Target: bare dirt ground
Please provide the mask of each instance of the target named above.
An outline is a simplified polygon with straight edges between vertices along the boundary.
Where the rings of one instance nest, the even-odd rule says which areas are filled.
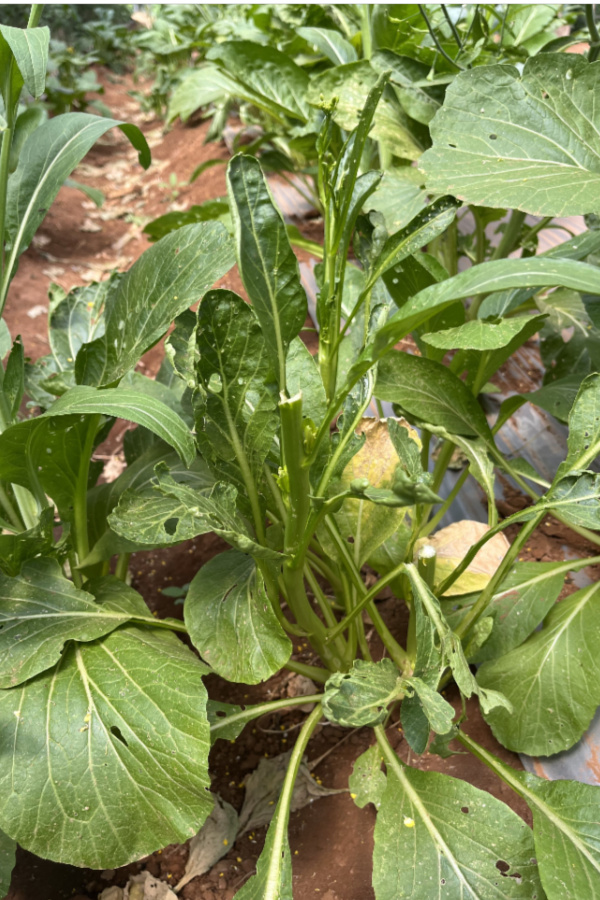
[[[63,187],[28,252],[24,255],[11,290],[6,315],[12,335],[22,334],[27,352],[33,359],[47,352],[46,321],[48,284],[53,281],[67,288],[105,277],[114,269],[127,269],[150,244],[141,231],[145,223],[173,208],[181,208],[226,194],[224,166],[211,167],[194,185],[186,184],[196,165],[210,158],[228,159],[228,152],[222,144],[204,144],[206,126],[176,127],[164,135],[161,122],[140,112],[139,104],[126,93],[133,87],[130,78],[99,72],[105,87],[104,101],[116,116],[139,124],[152,146],[153,164],[146,173],[138,165],[136,155],[120,132],[111,132],[95,146],[73,177],[104,191],[107,200],[99,211],[77,190]],[[373,806],[358,810],[347,792],[323,798],[292,814],[290,831],[295,900],[371,900],[372,833],[375,815]],[[125,869],[98,873],[43,861],[21,850],[8,900],[51,900],[97,898],[110,884],[124,885],[130,873],[146,868],[173,886],[182,876],[188,853],[187,845],[169,847]],[[264,757],[272,757],[291,747],[302,713],[296,711],[266,717],[248,726],[236,742],[218,741],[212,752],[213,789],[238,809],[244,797],[244,779]],[[161,592],[164,587],[188,583],[201,565],[225,547],[218,538],[208,535],[169,550],[134,555],[132,562],[133,584],[160,615],[181,616],[182,607]],[[210,872],[190,882],[179,895],[187,900],[230,900],[253,871],[266,834],[264,829],[245,835]],[[307,754],[311,761],[330,751],[313,775],[326,786],[345,790],[355,758],[374,741],[369,728],[352,734],[331,725],[321,726],[310,743]],[[477,760],[463,753],[445,760],[427,753],[409,762],[422,769],[439,771],[466,780],[500,798],[529,821],[527,807]],[[281,674],[259,687],[227,684],[214,676],[207,680],[212,698],[240,704],[288,696],[289,675]],[[518,758],[497,744],[474,703],[469,702],[466,731],[509,764],[521,768]],[[565,534],[552,522],[539,538],[534,538],[523,559],[562,559]],[[393,634],[403,641],[407,623],[399,603],[389,597],[379,606]],[[408,761],[411,753],[396,722],[387,731],[401,758]],[[146,355],[141,367],[150,375],[157,370],[162,353],[160,345]],[[238,272],[233,270],[220,284],[243,293]],[[117,455],[124,426],[121,422],[109,450]],[[306,646],[297,645],[295,659],[312,662]],[[517,496],[508,498],[506,513],[523,501]],[[177,177],[176,189],[168,181],[172,172]],[[458,698],[450,688],[448,698],[458,704]],[[374,655],[382,652],[374,643]]]

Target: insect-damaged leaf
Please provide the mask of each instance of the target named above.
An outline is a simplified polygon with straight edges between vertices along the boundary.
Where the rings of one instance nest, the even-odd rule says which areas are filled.
[[[116,604],[108,600],[100,606],[90,593],[77,589],[63,574],[57,562],[51,559],[39,558],[26,563],[18,577],[11,578],[0,576],[0,688],[8,688],[21,683],[54,665],[59,659],[64,646],[68,640],[93,641],[105,635],[141,612],[120,599]],[[153,621],[149,611],[141,608],[148,621]]]
[[[472,900],[531,900],[534,896],[542,897],[531,829],[508,806],[469,784],[439,773],[404,767],[398,761],[392,766],[386,755],[387,785],[377,814],[373,863],[373,882],[376,900],[397,900],[402,897],[420,900],[468,898]]]
[[[300,282],[298,261],[290,246],[282,216],[274,204],[259,163],[254,157],[240,154],[232,158],[227,171],[228,188],[237,244],[238,263],[242,279],[261,327],[272,365],[281,390],[285,389],[285,362],[289,344],[298,334],[304,323],[307,313],[307,297]]]
[[[372,726],[381,723],[386,714],[388,704],[396,697],[402,694],[403,684],[401,676],[391,659],[384,658],[380,662],[374,663],[362,660],[355,660],[349,673],[334,673],[328,680],[323,697],[323,713],[330,721],[348,727]]]
[[[199,355],[197,374],[200,389],[195,398],[197,439],[203,456],[217,474],[236,486],[241,497],[248,497],[248,479],[261,484],[263,466],[278,426],[275,383],[261,328],[253,309],[237,295],[230,291],[216,290],[206,295],[199,309],[197,338]]]
[[[146,251],[120,280],[108,295],[104,314],[105,334],[80,349],[76,362],[76,376],[78,383],[100,386],[112,384],[133,367],[144,353],[163,336],[174,319],[202,297],[207,290],[232,267],[234,260],[233,244],[227,231],[220,222],[203,222],[183,227],[163,238]]]
[[[0,691],[0,736],[9,756],[0,773],[0,825],[4,831],[33,853],[56,861],[95,868],[118,867],[174,842],[182,842],[195,834],[211,809],[208,772],[209,728],[205,712],[206,692],[201,678],[208,669],[172,634],[145,627],[127,626],[92,644],[70,644],[56,667],[13,689]]]
[[[595,140],[600,126],[600,115],[595,101],[600,85],[600,65],[588,62],[581,56],[559,53],[543,53],[526,62],[522,73],[510,66],[482,66],[460,73],[447,90],[444,104],[431,123],[433,147],[424,154],[420,162],[427,175],[427,187],[435,193],[453,193],[467,202],[492,207],[515,208],[540,216],[566,216],[600,211],[600,154]]]
[[[262,577],[252,558],[235,550],[231,550],[217,556],[202,567],[192,581],[185,601],[184,616],[191,640],[202,656],[218,674],[229,681],[256,684],[265,680],[278,671],[290,658],[293,646],[276,618],[266,593]]]

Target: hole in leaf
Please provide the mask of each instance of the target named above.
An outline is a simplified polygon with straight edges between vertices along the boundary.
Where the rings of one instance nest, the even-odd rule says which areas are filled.
[[[445,885],[446,883],[446,879],[442,878],[440,881],[440,885]]]
[[[492,133],[492,134],[489,135],[489,137],[491,140],[495,140],[497,139],[497,135]]]
[[[179,520],[178,518],[171,518],[166,520],[164,524],[164,529],[168,535],[174,535],[176,532]]]
[[[453,149],[456,149],[456,145],[451,143],[449,143],[448,146]]]
[[[353,536],[349,536],[347,540],[349,544],[350,543],[353,544],[354,542],[354,538]]]
[[[128,742],[123,735],[119,727],[113,724],[110,729],[111,733],[120,741],[126,746],[128,746]]]
[[[465,814],[468,814],[469,812],[469,808],[465,806],[461,807],[461,812]]]
[[[510,868],[510,865],[506,861],[502,860],[498,860],[496,863],[496,867],[505,878]]]
[[[216,716],[220,718],[225,718],[227,714],[226,713],[224,710],[217,710],[216,712]]]

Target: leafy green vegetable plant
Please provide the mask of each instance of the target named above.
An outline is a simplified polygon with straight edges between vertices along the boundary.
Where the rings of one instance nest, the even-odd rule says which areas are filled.
[[[53,288],[49,317],[50,355],[26,368],[22,344],[2,330],[0,449],[0,741],[6,764],[0,772],[0,885],[6,888],[16,841],[41,856],[81,866],[116,867],[196,833],[211,812],[207,755],[212,739],[235,739],[246,724],[267,711],[315,703],[298,734],[256,873],[237,892],[240,900],[292,897],[291,858],[287,830],[295,781],[310,737],[323,717],[344,728],[371,727],[374,745],[357,760],[350,787],[357,803],[377,807],[373,884],[377,899],[590,897],[600,897],[599,788],[565,781],[551,783],[509,767],[472,740],[441,690],[453,679],[462,698],[477,696],[484,716],[504,745],[524,753],[559,753],[581,738],[599,702],[597,662],[598,585],[586,586],[555,607],[566,574],[599,561],[600,556],[550,564],[518,562],[520,550],[549,512],[595,544],[600,544],[600,476],[591,468],[600,448],[600,374],[585,375],[569,412],[568,452],[551,483],[499,450],[494,436],[518,404],[511,398],[490,424],[478,399],[490,377],[541,325],[567,291],[585,294],[591,310],[600,290],[597,229],[567,243],[551,256],[507,258],[516,229],[512,217],[498,252],[458,273],[447,272],[440,249],[453,231],[461,201],[487,203],[474,165],[471,183],[432,188],[425,204],[396,231],[364,213],[381,175],[364,164],[390,73],[384,72],[370,89],[355,128],[343,136],[335,129],[335,103],[325,107],[318,137],[317,189],[324,214],[318,354],[314,359],[299,338],[308,310],[298,266],[260,165],[252,155],[234,155],[226,172],[234,238],[218,221],[186,225],[158,241],[124,274],[68,293]],[[0,25],[6,122],[0,156],[0,220],[3,249],[2,303],[21,255],[65,177],[101,133],[118,124],[149,161],[141,135],[124,124],[76,113],[40,125],[9,176],[14,113],[22,84],[35,96],[42,92],[48,36],[35,7],[27,33]],[[222,536],[232,548],[200,568],[186,592],[183,621],[156,619],[126,578],[130,552],[173,545],[209,531]],[[504,780],[533,810],[533,831],[506,805],[465,782],[402,764],[386,735],[397,714],[412,751],[447,754],[456,740]],[[230,681],[257,684],[285,668],[313,679],[315,694],[242,708],[208,701],[202,678],[211,671]],[[461,548],[439,524],[469,475],[488,497],[489,521]],[[128,467],[113,483],[101,483],[93,451],[119,416],[138,425],[125,444]],[[503,201],[525,211],[538,202],[536,171],[554,163],[550,131],[526,186],[505,185]],[[508,474],[532,500],[528,507],[499,522],[494,500],[495,473]],[[387,586],[410,614],[406,642],[390,631],[375,600]],[[165,361],[155,381],[134,372],[140,356],[168,332]],[[442,499],[439,488],[456,447],[467,462],[453,493]],[[544,64],[548,106],[567,102],[549,83],[564,64],[562,54],[548,54]],[[249,299],[212,286],[236,261]],[[456,97],[470,109],[481,101],[469,70],[456,78]],[[294,661],[290,636],[301,636],[314,650],[314,666]],[[573,63],[574,86],[598,82],[597,63]],[[567,203],[580,179],[579,165],[557,188],[551,203]],[[591,123],[584,108],[570,117],[572,151]],[[365,629],[367,615],[386,652],[376,661]],[[442,143],[453,118],[451,102],[437,114]],[[20,414],[24,394],[43,412],[28,419]],[[444,178],[435,165],[435,141],[426,168],[437,185]],[[420,353],[395,349],[411,334]],[[591,190],[578,212],[597,212]],[[515,523],[521,528],[510,545],[501,533]],[[187,632],[201,659],[179,640]],[[365,565],[379,576],[366,587]],[[530,303],[543,290],[543,308]]]

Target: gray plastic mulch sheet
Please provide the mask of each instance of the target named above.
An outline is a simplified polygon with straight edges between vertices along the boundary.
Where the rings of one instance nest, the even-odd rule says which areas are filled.
[[[496,435],[497,446],[507,458],[524,458],[546,479],[552,480],[558,466],[565,457],[567,429],[550,415],[531,404],[526,404],[513,415]],[[526,770],[551,780],[570,779],[592,784],[600,784],[600,708],[585,735],[574,747],[551,757],[537,758],[521,755],[521,760]],[[535,342],[530,342],[516,353],[495,377],[500,393],[487,396],[485,401],[490,422],[495,420],[500,403],[509,396],[535,390],[541,386],[543,371]],[[463,519],[488,522],[483,492],[471,477],[441,523],[441,527]],[[306,290],[311,317],[316,323],[316,284],[311,264],[300,263],[302,282]],[[278,185],[277,195],[282,194],[285,198],[284,208],[286,217],[300,218],[306,204],[290,196],[289,188],[283,191]],[[569,237],[563,232],[550,231],[541,233],[540,252]],[[461,472],[448,471],[439,493],[444,497],[449,494]],[[559,220],[573,232],[578,233],[584,230],[583,219]],[[583,571],[573,575],[573,580],[580,588],[591,582]],[[504,499],[503,483],[497,478],[496,494],[498,499]],[[576,556],[568,546],[564,545],[565,559]],[[383,404],[385,414],[393,415],[391,404]],[[373,406],[373,416],[378,415],[377,410]]]

